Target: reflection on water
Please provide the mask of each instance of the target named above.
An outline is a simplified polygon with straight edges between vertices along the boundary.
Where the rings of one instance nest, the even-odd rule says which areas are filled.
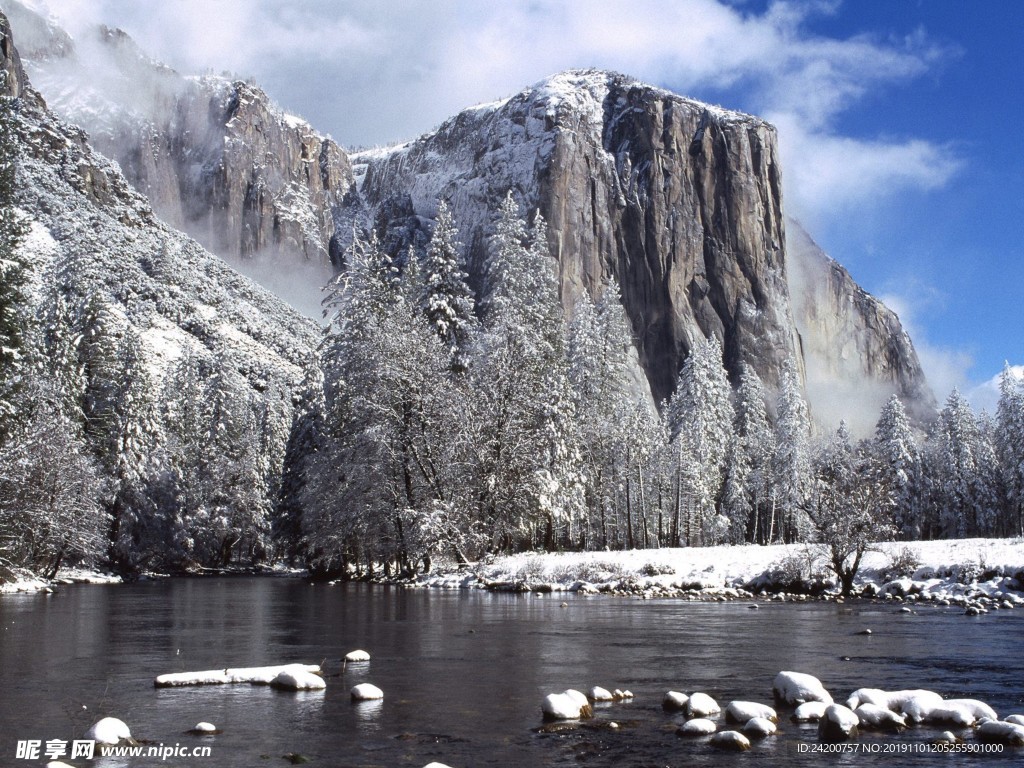
[[[664,714],[660,705],[665,690],[706,691],[723,705],[735,698],[770,703],[772,678],[782,668],[810,672],[841,698],[857,687],[930,688],[945,695],[983,698],[1001,713],[1024,712],[1024,611],[1004,611],[968,620],[958,610],[920,607],[917,614],[898,614],[895,607],[869,604],[765,605],[753,612],[744,604],[702,604],[564,595],[542,596],[408,590],[361,585],[311,586],[299,579],[188,579],[127,585],[69,587],[52,596],[4,596],[0,606],[0,766],[12,763],[17,739],[77,739],[98,718],[109,714],[127,721],[135,736],[158,744],[213,745],[213,764],[220,768],[284,764],[280,756],[295,752],[322,766],[417,766],[436,760],[456,767],[574,765],[608,766],[727,765],[737,759],[674,736],[680,717]],[[291,693],[247,685],[154,690],[151,679],[162,673],[291,662],[324,663],[327,691]],[[594,722],[541,732],[540,701],[546,693],[596,685],[633,690],[633,702],[598,707]],[[782,722],[779,736],[757,743],[749,756],[761,765],[822,765],[821,755],[797,753],[797,743],[815,740],[815,728]],[[384,689],[385,700],[352,704],[349,689],[366,681]],[[853,765],[892,765],[891,756],[861,754],[828,760]],[[213,722],[224,734],[209,738],[186,733],[199,721]],[[370,664],[342,664],[343,655],[358,647],[372,653]],[[900,755],[899,765],[929,765],[929,755]],[[99,768],[123,768],[129,762],[111,757],[93,764]],[[131,759],[131,767],[168,765],[158,759]],[[934,734],[918,728],[900,738],[921,741]],[[891,736],[864,736],[865,742],[891,743]]]

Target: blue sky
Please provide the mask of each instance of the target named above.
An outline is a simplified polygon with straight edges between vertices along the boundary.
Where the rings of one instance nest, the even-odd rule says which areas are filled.
[[[217,0],[166,0],[160,4],[121,0],[63,0],[49,4],[67,25],[99,21],[125,28],[152,54],[185,72],[224,71],[255,78],[277,101],[346,145],[370,145],[415,137],[467,105],[508,95],[548,75],[570,67],[599,66],[615,69],[683,94],[767,117],[779,126],[787,210],[870,292],[886,300],[908,327],[940,402],[954,385],[975,393],[975,403],[993,405],[979,385],[999,373],[1005,360],[1024,365],[1024,138],[1024,66],[1024,4],[1016,0],[787,0],[630,0],[513,0],[487,4],[471,0]]]

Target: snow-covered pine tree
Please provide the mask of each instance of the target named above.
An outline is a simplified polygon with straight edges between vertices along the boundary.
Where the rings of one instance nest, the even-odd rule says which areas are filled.
[[[449,354],[453,371],[464,372],[466,368],[469,341],[477,326],[474,297],[466,282],[467,276],[459,266],[459,253],[461,246],[450,208],[442,199],[438,204],[438,209],[434,231],[427,249],[423,270],[421,307],[430,325]]]
[[[772,505],[769,524],[770,540],[777,538],[790,543],[807,539],[810,532],[810,522],[803,510],[810,470],[810,421],[807,407],[801,392],[795,363],[788,361],[784,366],[777,402],[775,432],[775,450],[772,465]]]
[[[677,476],[679,502],[683,504],[683,496],[690,496],[689,514],[683,517],[683,529],[680,533],[686,543],[707,545],[719,543],[728,537],[729,521],[719,513],[726,476],[729,447],[733,439],[734,410],[731,389],[722,359],[722,348],[717,338],[712,337],[694,345],[680,372],[675,391],[668,405],[668,420],[672,436],[673,450],[677,458]]]
[[[30,373],[26,345],[27,327],[31,318],[31,309],[27,292],[31,267],[17,246],[27,231],[24,222],[20,220],[14,206],[18,149],[15,134],[13,100],[0,97],[0,445],[16,429],[19,414],[18,393],[26,384]]]
[[[731,539],[735,542],[746,541],[763,544],[769,541],[769,489],[774,441],[766,407],[766,399],[762,382],[753,369],[745,363],[741,365],[739,384],[735,394],[734,440],[731,446],[731,453],[722,510],[730,522]]]
[[[578,301],[568,335],[568,369],[580,432],[584,469],[586,506],[589,512],[580,540],[580,545],[621,546],[633,548],[646,542],[650,535],[642,501],[645,466],[653,449],[644,438],[651,423],[657,423],[647,408],[649,423],[645,423],[639,396],[632,391],[628,368],[633,345],[631,331],[622,305],[617,283],[609,279],[595,308],[587,294]],[[591,541],[592,531],[600,531],[599,537]],[[625,514],[624,524],[620,525],[618,518]]]
[[[996,412],[995,449],[1006,497],[1006,510],[1000,529],[1003,535],[1024,536],[1024,379],[1015,375],[1013,370],[1007,362],[1000,377],[1000,396]]]
[[[937,434],[938,446],[938,474],[943,504],[939,511],[940,534],[946,538],[960,538],[977,534],[976,516],[978,499],[977,488],[979,480],[978,453],[980,435],[977,420],[968,402],[958,389],[954,389],[949,396],[940,414]]]
[[[878,463],[879,471],[879,481],[883,486],[888,497],[892,499],[894,524],[898,535],[905,539],[918,539],[921,533],[920,487],[921,462],[920,451],[904,407],[898,396],[894,393],[883,407],[876,428],[872,448]]]
[[[491,248],[483,330],[479,345],[474,389],[477,394],[474,418],[480,426],[480,448],[474,473],[481,518],[493,536],[493,547],[502,550],[553,545],[554,540],[564,538],[568,523],[583,503],[578,435],[568,379],[564,322],[545,224],[538,215],[528,244],[526,229],[511,193],[501,207]]]

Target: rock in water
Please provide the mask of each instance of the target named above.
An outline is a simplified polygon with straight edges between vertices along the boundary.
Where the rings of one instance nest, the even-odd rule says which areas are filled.
[[[770,706],[748,701],[731,701],[726,708],[726,722],[738,724],[743,724],[754,718],[763,718],[773,722],[778,722],[778,717],[776,711]]]
[[[370,661],[370,654],[363,650],[355,650],[346,654],[345,659],[346,662],[366,662]]]
[[[704,736],[712,734],[717,731],[717,726],[713,721],[703,718],[696,718],[687,721],[678,728],[676,732],[678,736],[691,737]]]
[[[857,737],[858,733],[859,718],[853,711],[842,705],[833,704],[828,706],[818,723],[818,735],[820,741],[831,743],[847,741]]]
[[[115,745],[124,740],[128,740],[132,738],[129,728],[123,721],[112,717],[105,717],[98,721],[86,731],[84,738],[105,745]]]
[[[750,749],[750,741],[742,734],[736,731],[722,731],[712,735],[710,742],[711,746],[717,749],[725,751],[745,751]]]
[[[383,691],[377,686],[367,683],[363,683],[355,686],[351,689],[350,694],[352,701],[362,701],[379,700],[384,697]]]
[[[773,693],[777,704],[797,705],[807,702],[816,701],[831,704],[834,700],[817,678],[808,674],[796,672],[782,671],[777,675],[773,684]]]
[[[777,727],[774,721],[761,717],[753,717],[743,727],[743,732],[750,737],[755,738],[762,738],[773,735],[777,732]]]
[[[719,714],[721,710],[717,702],[710,695],[700,692],[696,692],[691,695],[688,700],[686,706],[686,710],[689,717],[694,718],[704,718]]]
[[[665,694],[662,702],[662,706],[665,711],[673,712],[685,710],[689,697],[685,694],[674,691],[670,691]]]
[[[299,669],[282,670],[269,684],[275,688],[298,691],[303,690],[321,690],[326,688],[326,681],[318,675]]]

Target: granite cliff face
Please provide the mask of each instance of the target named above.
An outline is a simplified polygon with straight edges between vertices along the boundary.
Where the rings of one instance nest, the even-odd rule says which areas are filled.
[[[790,220],[787,225],[787,243],[789,278],[795,322],[800,334],[807,373],[806,384],[811,401],[823,402],[827,398],[863,403],[868,416],[873,419],[889,396],[896,392],[919,418],[934,412],[935,399],[927,384],[911,340],[895,313],[859,286],[844,267],[827,255],[797,222]],[[862,430],[871,426],[864,423]]]
[[[693,341],[714,334],[722,340],[728,368],[736,374],[740,362],[750,363],[770,386],[777,382],[785,359],[801,361],[786,279],[780,172],[773,127],[757,118],[710,107],[605,71],[581,71],[561,74],[502,102],[465,111],[425,137],[387,153],[358,154],[353,158],[366,203],[381,212],[377,222],[387,228],[408,227],[413,214],[430,217],[440,196],[450,200],[467,245],[471,272],[479,278],[486,257],[485,240],[497,202],[510,188],[526,212],[537,209],[549,222],[552,252],[557,256],[564,304],[570,308],[582,291],[597,292],[606,276],[617,278],[638,343],[640,358],[656,398],[667,397]],[[705,110],[709,118],[703,145],[694,156],[687,151]]]
[[[344,151],[333,141],[315,131],[309,124],[276,108],[263,91],[250,84],[221,77],[187,78],[146,56],[123,31],[100,26],[79,40],[11,0],[3,3],[15,16],[16,30],[25,29],[27,42],[26,67],[56,113],[84,128],[96,149],[117,161],[129,183],[148,197],[158,215],[172,226],[184,230],[220,256],[236,259],[267,255],[284,264],[303,262],[327,265],[339,251],[335,238],[336,223],[346,217],[346,198],[352,187],[351,169]]]

